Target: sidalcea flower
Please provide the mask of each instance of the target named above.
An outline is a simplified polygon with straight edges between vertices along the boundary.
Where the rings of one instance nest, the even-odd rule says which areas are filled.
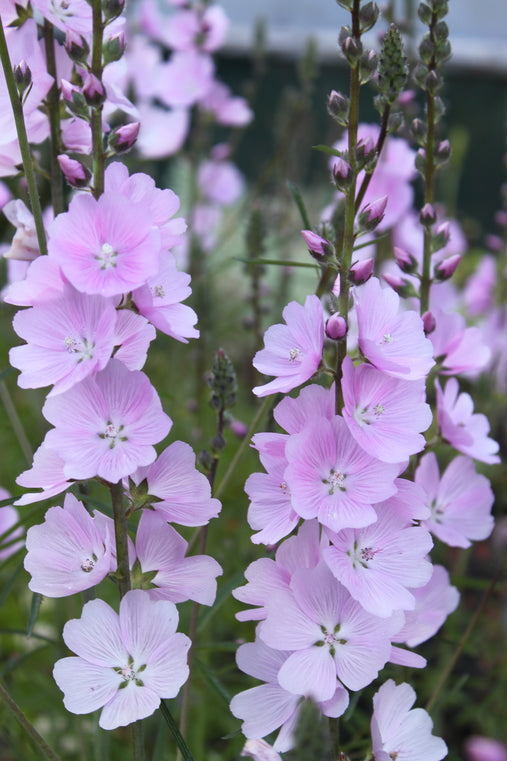
[[[71,202],[68,212],[58,215],[49,228],[48,252],[50,257],[58,264],[69,281],[79,290],[86,293],[107,296],[120,295],[142,285],[150,277],[156,273],[159,267],[161,245],[160,232],[151,225],[151,218],[143,204],[133,202],[121,194],[110,192],[103,194],[97,201],[89,194],[76,195]]]
[[[139,371],[130,371],[118,360],[112,359],[105,369],[93,377],[87,378],[60,395],[47,399],[43,409],[43,416],[56,427],[48,432],[45,439],[46,446],[56,452],[64,461],[64,473],[67,478],[84,479],[98,476],[114,483],[131,474],[140,466],[150,464],[157,457],[153,445],[163,439],[168,433],[172,424],[170,418],[163,412],[158,395],[145,374]]]
[[[367,283],[354,289],[354,300],[358,323],[359,346],[365,357],[381,371],[395,377],[407,380],[417,380],[425,377],[434,364],[433,355],[433,348],[430,340],[425,337],[422,320],[415,311],[400,312],[400,297],[390,288],[382,288],[378,279],[373,277]]]
[[[426,441],[420,433],[428,428],[432,421],[432,414],[429,405],[425,403],[425,384],[423,379],[416,381],[406,381],[388,376],[370,365],[364,364],[354,367],[351,357],[346,357],[343,366],[342,386],[344,401],[343,417],[351,434],[365,451],[385,462],[400,462],[423,449]]]
[[[55,384],[49,395],[62,393],[84,378],[103,369],[111,357],[115,343],[115,329],[117,314],[112,302],[104,297],[82,294],[69,284],[65,284],[62,295],[49,303],[18,312],[13,319],[14,330],[22,338],[27,341],[26,345],[12,348],[9,353],[10,364],[22,371],[18,378],[18,385],[22,388],[37,388]]]
[[[306,519],[317,517],[320,523],[335,531],[345,528],[361,528],[374,522],[378,518],[372,505],[393,495],[396,491],[394,480],[398,474],[398,465],[382,463],[363,450],[352,437],[343,419],[336,415],[332,420],[320,417],[313,420],[301,432],[290,437],[285,450],[288,463],[285,479],[291,491],[292,508],[302,517]]]
[[[466,548],[471,546],[471,540],[482,540],[488,537],[493,529],[494,521],[491,511],[494,500],[494,496],[488,478],[476,472],[473,460],[464,456],[456,457],[450,464],[440,479],[437,458],[431,451],[422,458],[415,474],[415,480],[424,491],[426,502],[431,512],[431,517],[424,522],[425,527],[442,541],[450,545]]]
[[[42,492],[29,492],[18,499],[14,504],[23,505],[45,500],[66,490],[71,484],[64,473],[64,461],[57,453],[46,447],[43,442],[34,455],[32,468],[22,472],[16,479],[16,483],[28,489],[41,488]]]
[[[168,521],[188,526],[201,526],[206,524],[221,511],[220,501],[211,497],[211,490],[208,479],[195,468],[195,454],[189,445],[178,440],[164,450],[151,466],[139,468],[132,476],[132,480],[137,487],[145,480],[148,494],[158,499],[153,502],[153,508]],[[146,504],[151,504],[148,496]]]
[[[28,585],[31,590],[49,597],[63,597],[88,589],[103,580],[110,570],[111,564],[111,542],[115,539],[106,532],[102,532],[100,526],[80,502],[71,494],[66,494],[63,507],[52,507],[46,512],[43,524],[33,526],[28,530],[26,541],[27,553],[24,563],[24,567],[32,577]]]
[[[261,373],[278,376],[273,381],[253,389],[257,397],[279,392],[288,392],[311,378],[321,363],[324,340],[324,315],[321,303],[317,296],[309,295],[303,307],[296,302],[290,302],[282,312],[286,325],[279,324],[269,327],[264,338],[265,348],[257,352],[253,361],[254,367]]]
[[[486,415],[473,413],[473,401],[469,393],[459,393],[459,385],[456,378],[451,378],[447,381],[444,392],[442,391],[439,381],[435,381],[438,420],[443,437],[460,452],[473,458],[489,464],[495,464],[501,462],[498,454],[499,444],[488,436],[490,428]]]
[[[152,599],[165,599],[178,603],[188,600],[193,600],[201,604],[212,605],[215,599],[217,586],[216,577],[222,574],[221,566],[212,557],[204,555],[185,557],[188,544],[173,527],[166,522],[162,515],[151,510],[143,510],[137,531],[135,549],[141,573],[150,575],[151,585],[148,593]]]
[[[78,657],[66,657],[56,662],[53,673],[56,683],[64,693],[64,706],[73,714],[86,714],[102,708],[99,724],[103,729],[115,729],[151,715],[158,708],[161,698],[174,698],[188,677],[187,652],[191,643],[186,635],[176,632],[178,614],[174,604],[165,600],[154,601],[142,590],[128,591],[121,601],[119,615],[104,601],[97,599],[85,604],[80,619],[69,620],[63,630],[64,642]]]
[[[376,761],[392,761],[393,757],[400,761],[440,761],[448,754],[445,742],[432,734],[433,723],[427,712],[422,708],[411,709],[417,696],[411,686],[405,683],[398,685],[391,679],[385,682],[373,698],[374,710],[371,722],[373,753]]]
[[[493,738],[477,735],[471,735],[466,740],[464,744],[465,753],[468,761],[507,761],[507,745]],[[266,755],[266,761],[270,760],[269,755]],[[253,755],[253,748],[252,753],[248,752],[247,755]]]

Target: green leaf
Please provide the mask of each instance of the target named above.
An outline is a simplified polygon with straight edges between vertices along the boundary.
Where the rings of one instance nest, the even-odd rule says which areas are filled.
[[[299,210],[304,227],[304,229],[310,230],[312,229],[300,189],[291,181],[289,179],[287,182],[287,186]]]
[[[32,634],[38,615],[42,599],[42,595],[38,593],[34,593],[32,599],[29,619],[26,634],[29,638]]]
[[[165,701],[162,698],[160,708],[163,716],[170,730],[183,757],[184,761],[196,761],[180,731]]]

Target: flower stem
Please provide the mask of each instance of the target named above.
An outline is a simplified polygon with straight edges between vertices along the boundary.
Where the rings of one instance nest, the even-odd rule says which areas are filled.
[[[109,488],[111,494],[115,531],[116,552],[117,560],[117,576],[120,594],[122,598],[131,588],[130,573],[128,553],[128,535],[126,511],[123,496],[123,489],[121,481],[116,484],[110,484]]]
[[[27,185],[31,208],[34,219],[39,249],[42,255],[47,254],[47,247],[40,200],[35,177],[35,173],[25,124],[21,100],[16,87],[2,20],[0,16],[0,58],[4,73],[14,118]]]
[[[93,167],[93,194],[96,199],[100,197],[104,191],[105,158],[102,127],[102,117],[103,105],[91,107],[91,116],[92,147]],[[102,56],[104,24],[102,16],[101,0],[92,0],[92,16],[93,32],[92,43],[91,72],[101,83],[103,74],[103,60]]]
[[[50,761],[60,761],[59,757],[44,740],[17,704],[12,698],[0,682],[0,697],[33,742],[39,749],[44,758]]]
[[[57,72],[54,45],[53,25],[45,19],[44,24],[44,40],[47,70],[55,81],[49,91],[46,99],[50,128],[50,155],[51,197],[55,217],[64,211],[63,183],[62,174],[57,158],[60,151],[60,109]]]

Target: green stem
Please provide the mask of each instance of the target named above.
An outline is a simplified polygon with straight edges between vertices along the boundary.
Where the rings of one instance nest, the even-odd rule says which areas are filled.
[[[121,481],[116,484],[110,484],[109,488],[111,495],[114,521],[117,563],[117,576],[120,594],[122,598],[131,588],[130,571],[128,553],[128,527],[125,507],[123,495],[123,489]]]
[[[91,114],[92,150],[93,172],[93,196],[98,199],[104,191],[105,158],[102,127],[102,117],[103,105],[92,107]],[[92,41],[91,72],[101,83],[103,74],[103,40],[104,24],[102,16],[101,0],[92,0],[92,16],[93,34]]]
[[[6,39],[2,20],[0,16],[0,58],[4,73],[16,127],[24,171],[27,183],[31,209],[34,219],[39,248],[41,256],[47,254],[47,247],[40,200],[36,182],[34,169],[26,129],[21,101],[15,82]]]
[[[376,148],[375,150],[378,161],[383,149],[387,135],[387,131],[391,107],[388,103],[383,112],[380,131],[377,142]],[[355,206],[356,213],[358,211],[375,171],[365,174],[362,182],[356,197]]]
[[[53,77],[54,83],[49,91],[46,99],[50,128],[50,178],[52,203],[55,216],[65,211],[63,192],[63,176],[57,158],[60,151],[61,140],[60,131],[60,109],[57,72],[54,45],[53,25],[45,19],[44,24],[44,40],[47,69],[48,73]]]
[[[185,740],[181,734],[175,721],[167,705],[164,700],[161,700],[160,708],[164,718],[174,737],[184,761],[196,761]]]
[[[33,742],[38,748],[42,756],[49,761],[60,761],[59,757],[45,741],[9,694],[0,682],[0,697]]]

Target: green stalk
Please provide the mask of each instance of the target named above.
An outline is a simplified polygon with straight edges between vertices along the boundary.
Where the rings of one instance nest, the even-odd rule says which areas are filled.
[[[104,191],[105,158],[102,127],[102,117],[103,105],[92,107],[91,115],[93,177],[93,195],[97,200]],[[103,74],[103,42],[104,24],[102,16],[101,0],[92,0],[92,14],[93,36],[92,41],[91,72],[101,83]]]
[[[50,761],[60,761],[59,757],[45,741],[9,694],[0,682],[0,697],[16,719],[39,750],[42,757]]]
[[[63,182],[62,173],[57,158],[60,151],[61,138],[60,133],[60,112],[59,95],[54,43],[53,25],[45,19],[44,24],[44,41],[47,66],[47,71],[53,77],[54,82],[46,98],[50,128],[50,154],[51,198],[55,216],[65,211],[63,192]]]
[[[426,95],[427,117],[427,137],[425,149],[426,153],[425,172],[424,203],[433,205],[435,192],[435,165],[434,158],[435,136],[435,110],[434,97],[428,91]],[[425,224],[424,229],[423,266],[422,271],[420,293],[420,310],[422,315],[428,311],[431,282],[431,255],[432,233],[431,226]]]
[[[15,82],[6,39],[2,20],[0,16],[0,58],[4,73],[16,127],[24,171],[26,178],[31,209],[34,219],[39,248],[41,256],[47,254],[47,248],[40,199],[37,187],[31,153],[26,130],[21,100]]]

